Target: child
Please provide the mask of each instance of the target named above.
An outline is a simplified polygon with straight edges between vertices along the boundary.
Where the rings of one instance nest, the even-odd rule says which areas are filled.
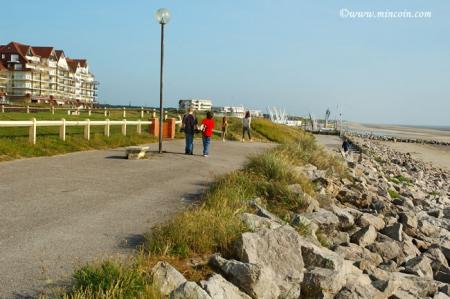
[[[208,111],[206,117],[202,122],[203,131],[202,135],[203,147],[203,155],[204,157],[208,157],[209,153],[209,147],[214,127],[214,122],[213,118],[212,113]]]

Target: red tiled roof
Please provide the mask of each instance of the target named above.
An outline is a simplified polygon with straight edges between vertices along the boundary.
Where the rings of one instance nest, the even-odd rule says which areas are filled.
[[[49,58],[52,53],[54,49],[53,47],[38,47],[32,46],[32,48],[35,54],[44,58]]]
[[[87,65],[87,60],[85,59],[72,59],[75,61],[79,62],[80,66],[82,67],[86,67]]]
[[[60,58],[64,53],[64,51],[62,50],[57,50],[55,51],[58,61]]]
[[[71,71],[76,72],[77,69],[79,65],[79,62],[76,60],[71,59],[66,57],[66,60],[68,65],[71,70]]]
[[[17,54],[21,56],[24,59],[29,50],[31,49],[31,53],[32,52],[34,56],[35,54],[33,50],[29,45],[25,45],[20,43],[14,42],[10,42],[9,44],[5,45],[1,48],[1,53],[10,54]]]

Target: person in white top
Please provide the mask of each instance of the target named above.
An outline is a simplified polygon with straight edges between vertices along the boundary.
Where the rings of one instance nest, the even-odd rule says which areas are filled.
[[[247,111],[244,118],[243,118],[242,122],[243,126],[243,130],[242,141],[243,143],[245,140],[245,133],[247,133],[249,138],[250,142],[252,142],[251,133],[250,134],[251,122],[251,116],[249,111]]]

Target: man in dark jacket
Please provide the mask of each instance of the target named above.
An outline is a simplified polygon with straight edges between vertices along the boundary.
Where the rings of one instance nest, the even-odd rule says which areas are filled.
[[[193,144],[195,131],[197,130],[198,125],[197,120],[193,113],[193,109],[192,108],[188,108],[188,113],[184,115],[182,122],[182,128],[185,134],[186,145],[185,148],[185,154],[192,155],[193,155]]]
[[[347,139],[344,139],[344,141],[342,145],[343,150],[345,155],[347,155],[347,154],[349,150],[350,145]]]

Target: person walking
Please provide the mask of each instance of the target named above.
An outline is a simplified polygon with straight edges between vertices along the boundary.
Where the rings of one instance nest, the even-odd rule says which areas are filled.
[[[188,155],[193,155],[193,147],[194,135],[197,129],[198,129],[198,125],[197,120],[193,112],[194,111],[192,107],[188,108],[188,113],[184,115],[182,122],[182,130],[184,131],[185,135],[185,154]]]
[[[222,121],[222,141],[225,142],[225,138],[227,133],[228,127],[228,120],[227,116],[223,116]]]
[[[245,116],[242,121],[243,127],[242,142],[246,141],[245,140],[245,133],[249,134],[248,135],[249,141],[252,142],[251,133],[250,134],[251,124],[251,118],[250,111],[247,111],[245,115]]]
[[[344,157],[346,157],[348,154],[350,145],[347,139],[344,139],[344,141],[342,145],[342,148],[344,153]]]
[[[205,119],[203,120],[201,125],[202,129],[203,152],[203,157],[208,157],[209,153],[209,148],[214,127],[215,126],[213,117],[212,112],[208,111]]]

